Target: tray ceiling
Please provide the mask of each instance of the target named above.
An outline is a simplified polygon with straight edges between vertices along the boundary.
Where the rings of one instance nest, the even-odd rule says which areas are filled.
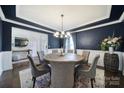
[[[63,14],[64,14],[64,30],[66,30],[77,27],[88,24],[94,22],[104,19],[109,18],[111,10],[111,6],[105,5],[17,5],[16,8],[16,16],[27,20],[30,21],[40,24],[44,26],[46,26],[55,29],[59,31],[61,31],[61,19],[60,15]]]

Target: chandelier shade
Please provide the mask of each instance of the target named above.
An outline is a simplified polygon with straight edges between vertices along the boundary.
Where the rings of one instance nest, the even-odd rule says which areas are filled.
[[[54,33],[54,36],[60,38],[69,38],[71,34],[69,33],[71,32],[67,32],[63,31],[63,19],[64,15],[62,14],[61,13],[62,22],[61,31],[58,31]]]
[[[63,32],[55,32],[54,35],[55,37],[66,38],[70,37],[71,33],[70,35],[70,32],[66,32],[62,31]]]

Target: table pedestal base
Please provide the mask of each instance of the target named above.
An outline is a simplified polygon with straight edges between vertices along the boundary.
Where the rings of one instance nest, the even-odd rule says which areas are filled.
[[[74,68],[75,64],[73,64],[70,62],[67,63],[63,62],[65,63],[61,62],[50,62],[51,66],[51,87],[56,88],[72,88],[74,85]]]

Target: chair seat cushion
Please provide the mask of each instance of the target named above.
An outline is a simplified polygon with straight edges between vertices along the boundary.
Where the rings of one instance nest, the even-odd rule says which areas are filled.
[[[88,70],[89,69],[89,65],[85,64],[80,64],[82,65],[78,65],[75,69],[77,70],[75,71],[82,70]]]
[[[37,68],[39,70],[50,70],[50,67],[46,64],[40,64],[42,65],[38,65]]]

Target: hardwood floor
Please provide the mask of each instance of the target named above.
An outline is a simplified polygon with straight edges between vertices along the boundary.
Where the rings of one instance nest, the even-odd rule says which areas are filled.
[[[29,68],[29,61],[28,63],[24,63],[19,65],[14,65],[13,67],[15,68],[12,70],[10,70],[3,72],[2,76],[0,78],[0,88],[20,88],[21,87],[20,84],[19,71],[21,71],[21,70]]]
[[[29,64],[29,63],[30,62],[19,65],[14,65],[14,69],[12,70],[10,70],[3,72],[2,76],[0,78],[0,88],[20,88],[21,87],[20,84],[19,71],[26,69],[30,67]],[[110,71],[105,71],[105,87],[108,88],[123,88],[124,86],[124,76],[121,75],[121,72],[116,73],[108,72]]]

